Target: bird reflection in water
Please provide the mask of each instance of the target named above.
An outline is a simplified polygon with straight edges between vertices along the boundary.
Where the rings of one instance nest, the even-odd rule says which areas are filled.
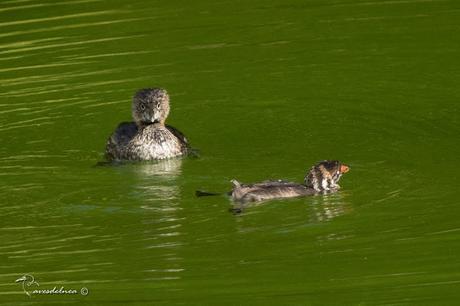
[[[158,207],[148,205],[161,202],[168,206],[176,206],[180,195],[180,191],[176,181],[181,173],[182,159],[169,159],[153,163],[145,163],[137,164],[134,169],[140,180],[135,189],[139,196],[141,196],[144,203],[140,208],[147,209],[158,209]]]
[[[137,274],[142,276],[144,281],[166,282],[181,279],[184,269],[181,248],[184,244],[183,225],[184,219],[180,213],[182,209],[180,205],[181,191],[177,181],[181,174],[182,159],[169,159],[156,162],[134,164],[133,170],[138,178],[137,182],[133,187],[132,194],[141,209],[139,226],[138,245],[140,252],[134,252],[134,256],[137,257]]]
[[[352,206],[345,200],[346,194],[340,192],[332,194],[323,196],[318,196],[312,197],[312,203],[308,206],[309,210],[309,223],[324,222],[329,221],[335,218],[348,213],[352,211]]]
[[[352,207],[350,203],[346,201],[346,193],[338,192],[333,194],[321,195],[315,195],[305,199],[304,203],[308,208],[308,223],[326,222],[352,211]],[[248,202],[250,203],[233,202],[229,210],[232,213],[236,215],[240,215],[257,206],[266,205],[272,201],[262,201],[260,202]]]

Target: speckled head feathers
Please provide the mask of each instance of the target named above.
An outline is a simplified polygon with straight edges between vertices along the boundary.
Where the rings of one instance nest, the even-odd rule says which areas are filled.
[[[343,174],[349,171],[349,167],[336,160],[326,160],[319,162],[314,166],[313,166],[305,177],[305,182],[306,186],[314,189],[317,191],[325,191],[337,189],[341,187],[337,184]]]
[[[134,121],[138,124],[144,124],[159,123],[164,124],[165,121],[169,113],[169,95],[165,89],[157,88],[148,88],[137,91],[133,98],[132,105],[132,114]]]

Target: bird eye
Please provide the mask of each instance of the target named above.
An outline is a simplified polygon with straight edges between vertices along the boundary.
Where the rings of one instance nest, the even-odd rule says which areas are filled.
[[[144,104],[140,104],[140,106],[141,110],[145,110],[145,105]]]

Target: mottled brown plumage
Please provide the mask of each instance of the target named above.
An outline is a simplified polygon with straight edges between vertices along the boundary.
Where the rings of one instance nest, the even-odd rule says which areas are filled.
[[[342,174],[349,171],[349,167],[340,163],[339,161],[322,161],[313,166],[307,174],[305,178],[305,185],[296,183],[279,180],[275,181],[265,181],[260,183],[250,184],[244,184],[232,179],[233,188],[230,193],[233,200],[243,202],[253,202],[279,198],[286,198],[313,195],[323,193],[330,193],[338,190],[341,187],[337,184]]]
[[[185,136],[178,130],[164,123],[169,113],[169,96],[165,89],[154,88],[140,89],[133,98],[132,107],[132,116],[135,122],[127,122],[121,123],[107,141],[106,152],[107,158],[111,160],[158,160],[182,156],[186,155],[190,150],[188,142]]]

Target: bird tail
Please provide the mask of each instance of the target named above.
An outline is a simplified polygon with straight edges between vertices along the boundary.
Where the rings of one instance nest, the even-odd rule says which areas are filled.
[[[241,183],[235,179],[232,179],[231,182],[234,188],[238,188],[241,187]]]

